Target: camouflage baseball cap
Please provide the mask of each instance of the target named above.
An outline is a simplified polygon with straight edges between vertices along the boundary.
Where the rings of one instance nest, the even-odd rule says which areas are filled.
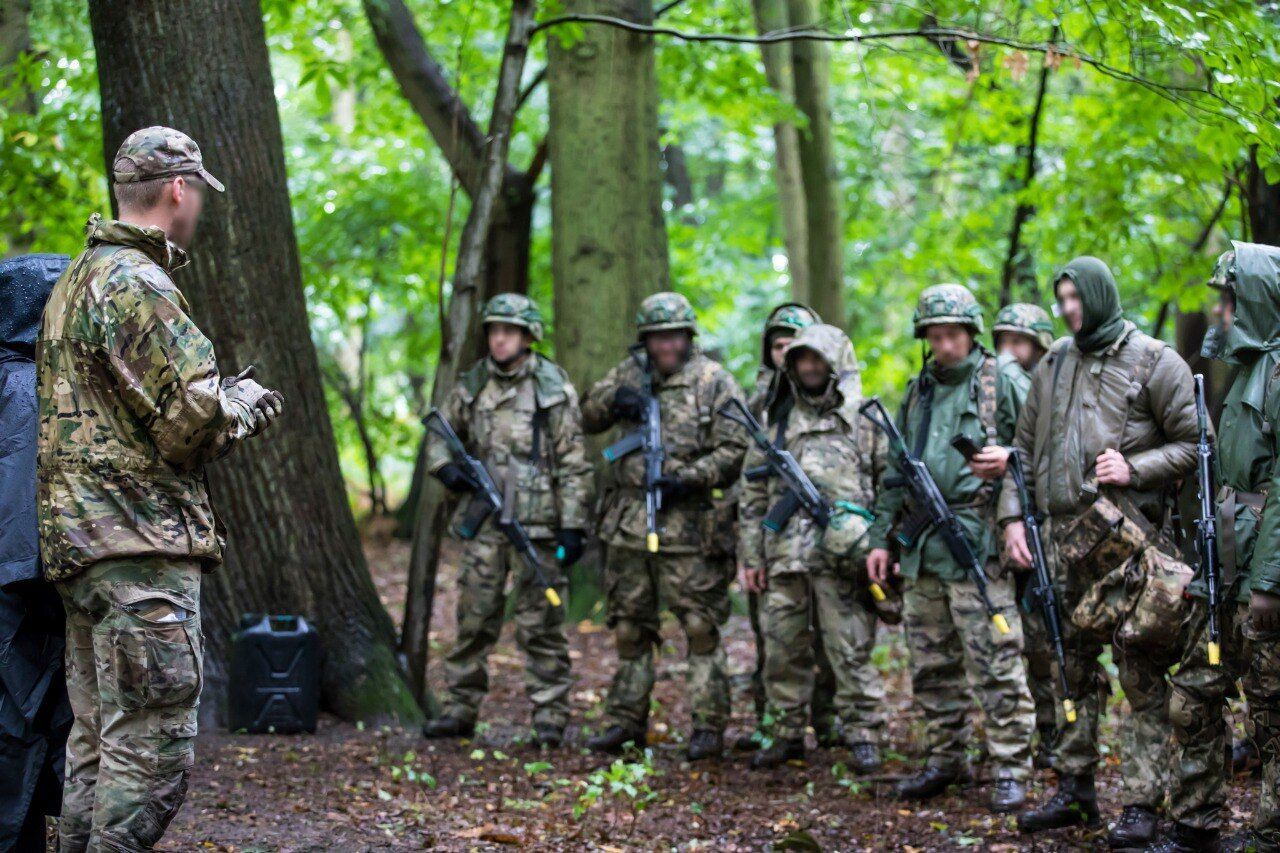
[[[975,334],[982,334],[983,328],[982,309],[969,289],[959,284],[941,284],[927,288],[920,294],[913,318],[914,337],[924,338],[925,328],[931,325],[958,324],[967,327]]]
[[[695,312],[687,298],[674,292],[661,292],[648,297],[642,302],[636,317],[637,330],[641,336],[650,332],[683,329],[694,335],[698,334]]]
[[[1025,303],[1014,303],[1004,307],[998,312],[993,325],[993,338],[1004,332],[1021,334],[1031,338],[1046,352],[1053,346],[1053,326],[1047,312],[1039,306]]]
[[[498,322],[527,329],[536,342],[542,339],[544,329],[542,315],[537,305],[525,295],[513,293],[503,293],[492,297],[485,306],[482,316],[482,326],[492,322]]]
[[[1236,251],[1232,249],[1222,253],[1216,263],[1211,277],[1208,283],[1210,287],[1221,290],[1234,288],[1235,284]]]
[[[197,176],[217,192],[224,192],[224,185],[204,168],[201,151],[195,141],[182,132],[162,126],[153,126],[136,131],[128,136],[121,145],[113,161],[112,172],[115,183],[130,183],[188,175]]]

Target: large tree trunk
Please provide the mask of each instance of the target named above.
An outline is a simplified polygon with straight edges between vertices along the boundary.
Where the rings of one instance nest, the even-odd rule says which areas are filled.
[[[89,5],[100,79],[105,152],[109,163],[122,139],[137,128],[160,123],[181,129],[199,141],[210,170],[228,185],[225,196],[210,192],[191,267],[176,276],[199,324],[214,339],[224,373],[255,363],[263,383],[283,390],[287,413],[273,430],[210,469],[214,500],[230,533],[226,564],[207,579],[204,609],[209,636],[207,673],[216,687],[225,687],[227,641],[243,611],[301,612],[316,625],[323,645],[322,697],[327,707],[346,719],[419,719],[421,715],[396,661],[393,623],[380,604],[366,566],[340,474],[334,438],[309,330],[287,188],[280,129],[259,0],[91,0]]]
[[[583,393],[621,358],[623,342],[634,339],[633,316],[645,295],[669,288],[667,240],[662,208],[662,175],[659,162],[657,81],[652,37],[601,26],[585,26],[580,39],[568,45],[553,36],[548,41],[548,76],[550,107],[549,147],[552,195],[552,251],[557,358]],[[645,24],[653,23],[651,0],[564,0],[562,12],[610,15]]]
[[[1258,162],[1256,150],[1251,152],[1245,182],[1245,200],[1250,228],[1250,239],[1254,242],[1275,246],[1280,245],[1280,184],[1268,183]]]
[[[31,0],[0,0],[0,91],[6,90],[10,86],[9,70],[21,55],[31,51],[30,30]],[[19,208],[14,210],[8,220],[0,224],[4,231],[3,235],[4,251],[0,256],[22,254],[29,250],[34,241],[34,235],[25,232],[26,223]],[[33,115],[38,107],[36,93],[25,87],[15,89],[11,97],[4,100],[3,107],[13,113]]]
[[[798,130],[791,120],[778,120],[772,125],[775,150],[774,176],[784,243],[787,253],[791,292],[794,299],[804,302],[810,298],[811,278],[809,270],[807,212],[799,155],[800,138]],[[779,42],[761,46],[764,71],[769,86],[783,104],[795,104],[795,78],[791,42]],[[752,0],[759,34],[787,31],[790,27],[787,0]]]
[[[843,245],[844,215],[833,143],[830,85],[829,46],[822,42],[801,40],[792,44],[796,104],[807,118],[807,126],[799,133],[799,159],[806,204],[810,286],[805,301],[820,313],[825,321],[842,328],[846,325],[843,303]],[[819,16],[816,0],[787,0],[792,28],[818,28]]]

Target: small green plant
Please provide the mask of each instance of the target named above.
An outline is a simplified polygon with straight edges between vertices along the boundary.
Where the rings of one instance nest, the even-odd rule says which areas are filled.
[[[634,830],[638,815],[659,798],[656,794],[648,783],[661,772],[654,768],[652,750],[646,749],[636,762],[621,758],[616,760],[607,768],[597,771],[578,783],[579,791],[572,815],[578,819],[603,800],[617,806],[625,806],[631,816],[629,836]]]

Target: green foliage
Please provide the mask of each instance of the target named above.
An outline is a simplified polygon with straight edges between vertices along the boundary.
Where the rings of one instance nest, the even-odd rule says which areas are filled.
[[[654,767],[652,750],[645,749],[639,761],[615,760],[608,768],[596,771],[578,783],[579,793],[573,811],[574,818],[578,819],[602,800],[626,807],[634,817],[658,799],[658,795],[651,789],[649,781],[662,773]]]

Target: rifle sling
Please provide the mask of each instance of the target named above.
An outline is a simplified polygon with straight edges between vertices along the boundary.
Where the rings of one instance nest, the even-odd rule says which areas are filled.
[[[1220,488],[1218,497],[1221,520],[1221,529],[1219,533],[1219,554],[1222,570],[1221,586],[1225,589],[1232,585],[1236,577],[1238,566],[1238,554],[1235,525],[1239,507],[1243,506],[1251,508],[1260,514],[1266,501],[1266,492],[1241,492],[1224,485]]]

